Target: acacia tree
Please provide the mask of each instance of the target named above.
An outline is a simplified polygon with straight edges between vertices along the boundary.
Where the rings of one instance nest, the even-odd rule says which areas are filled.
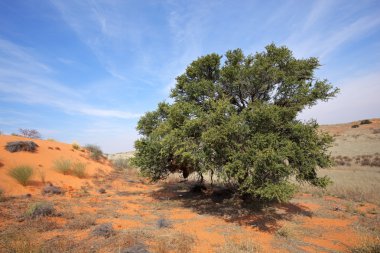
[[[269,44],[263,52],[247,56],[239,49],[228,51],[225,55],[225,63],[221,66],[222,55],[210,54],[199,58],[189,65],[184,74],[178,76],[176,85],[170,94],[174,102],[170,104],[163,102],[158,104],[157,110],[147,113],[139,120],[137,128],[142,137],[135,142],[136,154],[134,161],[144,174],[155,180],[163,179],[173,172],[182,172],[185,178],[193,172],[198,173],[202,179],[205,173],[218,177],[227,185],[235,188],[239,193],[264,200],[286,201],[294,194],[295,186],[290,179],[295,178],[300,182],[306,182],[318,187],[325,187],[330,179],[317,176],[316,169],[330,166],[331,162],[327,149],[333,140],[329,135],[319,132],[316,121],[303,122],[297,119],[297,115],[305,108],[315,105],[319,100],[326,101],[335,96],[338,91],[328,81],[315,78],[315,70],[320,66],[318,58],[296,59],[288,48]]]

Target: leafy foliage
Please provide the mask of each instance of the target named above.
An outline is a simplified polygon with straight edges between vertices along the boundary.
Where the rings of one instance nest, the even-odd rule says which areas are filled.
[[[28,182],[33,173],[33,169],[30,166],[26,165],[21,165],[10,169],[9,174],[12,178],[16,179],[18,182],[24,186],[27,185]]]
[[[133,162],[141,169],[142,173],[154,180],[163,179],[173,172],[180,171],[185,178],[194,171],[201,176],[207,172],[222,179],[227,185],[236,189],[243,195],[261,199],[283,201],[289,199],[295,191],[295,186],[288,180],[294,176],[299,182],[307,182],[320,187],[325,187],[329,182],[328,178],[318,178],[316,171],[317,166],[322,168],[330,166],[331,161],[326,151],[333,140],[328,134],[318,132],[318,125],[315,121],[303,122],[297,120],[297,115],[305,108],[315,105],[319,100],[326,101],[335,96],[339,89],[333,88],[327,81],[315,78],[314,72],[320,65],[317,58],[296,59],[288,48],[269,44],[265,51],[247,56],[239,49],[228,51],[225,56],[225,64],[221,66],[222,55],[210,54],[199,58],[189,65],[184,74],[177,77],[177,83],[171,94],[174,102],[170,104],[163,102],[158,104],[157,110],[147,113],[139,120],[137,128],[142,137],[135,144],[137,152]]]

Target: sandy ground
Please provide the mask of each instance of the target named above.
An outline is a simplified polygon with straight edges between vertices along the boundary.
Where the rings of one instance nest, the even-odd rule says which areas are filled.
[[[191,182],[182,182],[174,181],[153,184],[138,176],[134,170],[126,171],[115,171],[106,160],[98,162],[89,159],[89,154],[80,150],[73,150],[71,145],[50,141],[34,140],[39,146],[38,151],[34,153],[22,152],[10,153],[3,148],[8,141],[22,140],[26,138],[10,136],[0,136],[0,188],[5,192],[0,204],[0,252],[19,252],[26,247],[34,250],[41,249],[45,252],[129,252],[124,250],[139,245],[150,252],[349,252],[351,248],[380,235],[380,209],[378,205],[362,202],[354,202],[334,197],[305,194],[300,193],[290,203],[262,206],[258,203],[245,203],[220,189],[216,189],[198,193],[190,192]],[[26,164],[45,173],[47,181],[61,187],[67,192],[63,195],[43,196],[40,191],[44,186],[37,172],[33,177],[31,183],[24,187],[8,175],[9,168],[21,164]],[[53,161],[62,157],[87,164],[87,177],[83,179],[70,175],[63,175],[54,170]],[[36,220],[24,219],[23,215],[30,205],[37,202],[48,202],[54,205],[56,212],[52,217],[43,217]],[[109,238],[95,236],[92,232],[98,224],[111,223],[116,232]],[[103,187],[107,193],[101,194],[97,191]]]

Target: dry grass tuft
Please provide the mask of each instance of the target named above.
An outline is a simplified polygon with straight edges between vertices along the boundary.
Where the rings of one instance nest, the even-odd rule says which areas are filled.
[[[251,240],[247,239],[247,240],[237,242],[232,240],[226,239],[226,243],[215,251],[218,253],[252,253],[261,252],[261,247],[256,244]]]
[[[156,239],[156,244],[154,248],[154,252],[159,253],[167,253],[171,252],[182,253],[186,253],[191,252],[195,242],[194,238],[191,236],[180,232],[178,233],[174,233],[166,234],[161,236]]]

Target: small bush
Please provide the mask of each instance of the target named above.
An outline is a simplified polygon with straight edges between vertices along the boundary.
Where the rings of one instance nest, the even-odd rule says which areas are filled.
[[[95,227],[92,232],[92,235],[97,236],[101,236],[107,238],[112,236],[116,233],[115,232],[113,228],[112,223],[103,223],[105,224],[101,224]]]
[[[21,129],[20,127],[19,131],[21,136],[29,138],[37,139],[41,139],[41,135],[37,130],[33,129]]]
[[[65,175],[68,175],[70,173],[71,169],[71,161],[67,159],[61,158],[59,159],[54,161],[54,166],[55,170],[56,170],[61,173]]]
[[[74,163],[72,167],[72,174],[78,177],[79,178],[84,178],[86,175],[85,170],[86,172],[86,164],[79,162],[75,163]]]
[[[352,128],[359,128],[359,125],[355,124],[350,127]]]
[[[34,152],[37,150],[38,145],[35,143],[31,141],[17,141],[15,142],[8,142],[5,147],[6,150],[12,153],[21,151]]]
[[[90,144],[89,144],[85,146],[85,149],[89,151],[90,153],[90,158],[96,161],[98,161],[103,157],[103,153],[99,146]]]
[[[257,252],[261,252],[261,248],[250,240],[245,240],[240,242],[236,242],[232,240],[226,239],[226,243],[215,252],[220,253],[243,253],[247,252],[252,253]]]
[[[62,189],[59,187],[52,185],[54,184],[49,183],[49,184],[45,186],[42,190],[42,194],[44,195],[47,194],[53,195],[51,194],[62,194],[64,193]]]
[[[4,193],[3,189],[0,188],[0,202],[4,201],[5,197],[4,198]]]
[[[366,120],[362,120],[360,123],[360,125],[366,124],[370,124],[373,122],[367,119]]]
[[[56,142],[56,140],[52,138],[48,138],[47,141]]]
[[[18,182],[24,186],[27,185],[28,182],[33,173],[33,169],[30,166],[26,165],[21,165],[14,168],[13,168],[9,171],[9,175],[13,178],[17,180]]]
[[[373,132],[373,134],[380,134],[380,129],[374,129]]]
[[[81,148],[79,144],[75,142],[72,143],[72,148],[75,150],[79,150]]]
[[[172,226],[170,221],[164,218],[160,218],[157,222],[157,227],[160,228],[168,228]]]
[[[351,249],[351,253],[379,253],[380,251],[380,243],[378,242],[376,243],[370,243],[363,245],[363,246]]]
[[[34,218],[48,216],[53,216],[55,212],[55,210],[53,206],[53,204],[46,202],[39,202],[31,204],[25,213],[25,217],[30,218]]]
[[[89,228],[92,226],[93,226],[97,223],[94,222],[97,220],[93,217],[89,215],[82,215],[78,217],[77,217],[69,222],[67,223],[66,227],[70,229],[79,230],[81,230]]]
[[[276,231],[276,235],[280,236],[281,237],[288,238],[292,236],[293,234],[293,230],[290,228],[286,226],[284,226],[282,227]]]
[[[118,158],[112,161],[112,163],[113,167],[117,170],[124,170],[129,168],[129,159],[127,158]]]

